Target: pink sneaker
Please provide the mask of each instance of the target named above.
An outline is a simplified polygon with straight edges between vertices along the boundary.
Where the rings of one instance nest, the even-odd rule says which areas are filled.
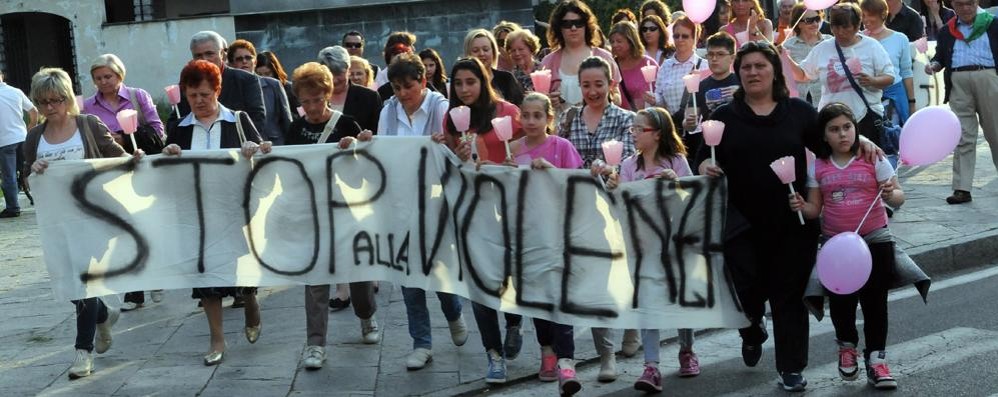
[[[557,362],[558,360],[556,354],[542,353],[541,362],[541,366],[538,375],[539,380],[546,382],[550,382],[558,380]]]
[[[576,370],[569,368],[561,368],[558,372],[559,387],[561,396],[571,396],[579,392],[582,388],[581,383],[576,378]]]
[[[634,385],[634,389],[650,393],[657,393],[662,391],[661,374],[656,366],[646,364],[643,373]]]
[[[679,354],[679,362],[680,364],[679,377],[692,377],[700,374],[700,370],[698,358],[694,352],[690,351],[681,351]]]

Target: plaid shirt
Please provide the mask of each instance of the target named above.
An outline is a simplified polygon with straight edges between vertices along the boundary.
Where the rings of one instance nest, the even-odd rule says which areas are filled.
[[[594,134],[589,134],[582,116],[584,106],[575,107],[575,116],[569,125],[567,133],[562,130],[562,136],[569,140],[578,151],[583,160],[583,167],[587,169],[591,166],[592,162],[598,159],[605,161],[601,144],[605,141],[616,140],[624,143],[622,159],[631,156],[635,151],[633,138],[629,132],[635,113],[621,108],[611,103],[607,106]],[[564,112],[566,118],[571,112]]]
[[[686,62],[680,62],[673,56],[665,60],[661,67],[659,68],[656,80],[655,93],[656,103],[660,104],[664,104],[668,112],[673,113],[679,110],[681,101],[685,90],[685,85],[682,78],[691,72],[699,62],[700,66],[698,70],[704,69],[709,67],[707,62],[694,53]]]

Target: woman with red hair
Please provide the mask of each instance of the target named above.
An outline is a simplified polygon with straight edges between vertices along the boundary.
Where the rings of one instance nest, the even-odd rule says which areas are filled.
[[[163,154],[178,156],[184,151],[191,150],[195,151],[240,148],[244,156],[249,158],[258,150],[265,153],[270,151],[271,142],[263,142],[248,114],[240,111],[232,111],[219,103],[218,98],[221,91],[221,72],[217,65],[204,60],[193,60],[184,67],[181,73],[179,84],[192,112],[182,119],[171,121],[167,128],[168,136]],[[200,299],[209,324],[210,338],[210,349],[203,359],[205,365],[210,366],[222,362],[226,345],[223,332],[222,306],[221,301],[224,297],[241,295],[245,300],[245,336],[250,343],[255,343],[261,331],[260,307],[256,299],[256,287],[211,287],[193,289],[192,298]]]

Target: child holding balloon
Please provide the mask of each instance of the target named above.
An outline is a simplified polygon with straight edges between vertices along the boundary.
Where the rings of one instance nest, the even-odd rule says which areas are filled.
[[[664,108],[654,107],[638,111],[630,130],[634,138],[636,153],[621,162],[619,174],[613,172],[602,164],[593,164],[592,171],[594,175],[611,174],[606,186],[613,189],[621,182],[639,181],[656,177],[675,180],[681,177],[693,175],[686,157],[686,148],[676,130],[669,114]],[[651,393],[656,393],[662,391],[661,375],[658,366],[660,360],[659,353],[660,338],[658,329],[643,329],[640,334],[644,349],[645,367],[643,373],[634,385],[635,389]],[[694,332],[690,329],[679,329],[680,348],[679,357],[680,368],[679,377],[697,376],[700,372],[697,355],[692,350]]]
[[[857,352],[856,305],[861,305],[864,315],[864,332],[866,347],[863,353],[869,383],[877,389],[894,389],[897,385],[887,365],[885,348],[888,327],[887,294],[893,274],[895,254],[893,238],[887,226],[888,222],[884,204],[896,207],[904,202],[905,197],[898,184],[894,170],[885,158],[879,158],[875,165],[858,158],[857,120],[849,107],[841,103],[833,103],[824,107],[818,114],[818,124],[823,132],[823,143],[819,146],[814,164],[808,167],[808,197],[806,201],[798,194],[790,194],[790,207],[811,219],[822,216],[822,234],[826,240],[841,233],[854,231],[863,237],[871,253],[872,267],[865,285],[857,291],[844,295],[829,293],[830,312],[839,348],[839,374],[843,380],[855,380],[858,376]],[[836,281],[823,279],[822,283],[827,287]]]

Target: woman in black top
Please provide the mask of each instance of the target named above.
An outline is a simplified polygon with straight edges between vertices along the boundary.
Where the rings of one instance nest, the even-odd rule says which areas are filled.
[[[497,42],[491,32],[483,29],[474,29],[467,34],[464,41],[464,56],[477,58],[484,64],[491,75],[491,85],[504,100],[518,106],[522,103],[524,96],[523,88],[511,73],[496,69],[498,48]]]
[[[292,123],[287,136],[287,145],[295,145],[338,142],[345,137],[355,137],[361,132],[361,128],[353,118],[329,107],[327,102],[332,93],[332,76],[324,66],[315,62],[309,62],[296,69],[293,76],[295,93],[298,98],[305,113],[304,117],[299,118]],[[330,122],[334,124],[327,130],[327,126]]]

